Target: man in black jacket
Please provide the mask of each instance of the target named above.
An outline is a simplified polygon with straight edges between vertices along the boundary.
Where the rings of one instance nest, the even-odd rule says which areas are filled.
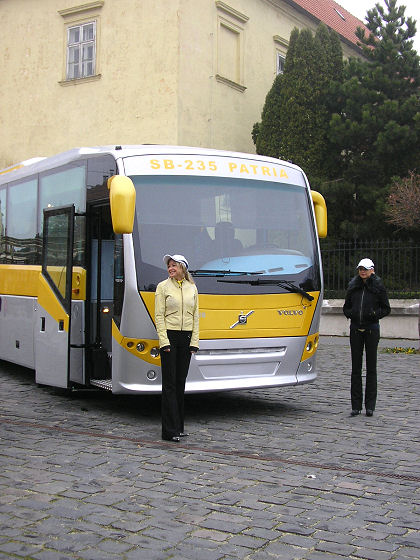
[[[347,290],[343,311],[346,317],[351,320],[350,329],[350,338],[352,365],[351,382],[351,399],[352,407],[351,416],[356,416],[361,413],[363,400],[362,385],[362,369],[363,349],[366,349],[366,372],[365,405],[367,416],[372,416],[375,409],[377,393],[377,349],[380,337],[379,320],[389,314],[391,310],[385,288],[381,280],[374,272],[374,263],[369,258],[363,258],[357,266],[358,274],[349,283]]]

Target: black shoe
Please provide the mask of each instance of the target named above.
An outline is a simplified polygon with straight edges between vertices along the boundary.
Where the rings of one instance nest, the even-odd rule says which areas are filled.
[[[361,410],[353,409],[350,414],[351,417],[357,416],[357,415],[361,414]]]
[[[189,433],[183,432],[182,432],[178,435],[181,437],[185,437],[189,436]]]
[[[180,441],[180,437],[178,436],[175,436],[171,437],[162,437],[163,440],[167,441],[178,442]]]
[[[373,416],[373,410],[369,409],[367,409],[366,412],[366,416],[371,417]]]

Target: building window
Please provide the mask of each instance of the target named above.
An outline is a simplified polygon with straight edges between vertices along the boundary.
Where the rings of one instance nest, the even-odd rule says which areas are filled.
[[[217,67],[216,80],[242,92],[246,90],[244,83],[244,25],[248,22],[249,18],[228,5],[224,2],[218,0],[215,2],[217,10],[217,24],[218,28],[217,41]]]
[[[285,57],[284,55],[278,52],[277,53],[276,60],[277,58],[276,67],[276,75],[282,74],[284,73]]]
[[[287,50],[288,50],[289,42],[281,36],[275,34],[273,37],[274,42],[275,62],[275,71],[276,75],[283,74],[284,72],[285,63]]]
[[[95,75],[96,49],[96,21],[73,26],[67,28],[67,66],[66,79],[70,80],[89,77]]]
[[[241,31],[226,23],[227,22],[220,21],[219,30],[219,50],[218,73],[236,83],[241,83],[242,59],[242,40]]]

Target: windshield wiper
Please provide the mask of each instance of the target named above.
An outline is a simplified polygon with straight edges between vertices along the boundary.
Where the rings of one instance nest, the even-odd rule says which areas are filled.
[[[199,270],[189,271],[192,276],[227,276],[232,275],[236,276],[251,275],[255,275],[262,274],[262,271],[258,272],[258,271],[254,272],[238,271],[231,270],[209,269],[197,269]]]
[[[297,285],[290,281],[282,280],[275,280],[263,279],[259,278],[254,280],[218,280],[218,282],[235,283],[242,283],[251,285],[255,286],[260,285],[275,285],[280,287],[290,292],[294,293],[298,293],[302,295],[310,301],[314,300],[314,297]]]

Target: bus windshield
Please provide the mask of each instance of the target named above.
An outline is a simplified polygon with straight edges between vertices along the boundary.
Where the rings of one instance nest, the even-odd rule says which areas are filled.
[[[308,192],[304,187],[286,183],[236,178],[196,176],[151,176],[137,175],[132,177],[136,190],[136,222],[133,234],[139,290],[153,291],[159,281],[165,278],[165,266],[162,259],[163,255],[180,253],[186,256],[200,293],[276,293],[286,291],[284,282],[288,281],[307,291],[320,289],[320,274],[316,252],[315,231],[310,209]],[[247,278],[251,279],[262,278],[264,282],[246,282]]]

